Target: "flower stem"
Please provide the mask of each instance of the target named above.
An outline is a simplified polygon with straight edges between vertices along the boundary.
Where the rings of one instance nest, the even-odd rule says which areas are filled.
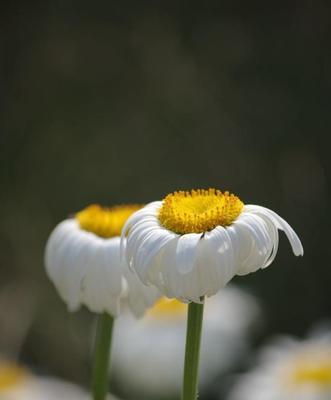
[[[108,390],[109,368],[109,361],[111,345],[113,325],[113,317],[106,313],[104,313],[98,316],[98,323],[95,341],[94,360],[92,376],[92,391],[94,400],[105,400]]]
[[[188,307],[187,331],[186,338],[186,343],[185,360],[183,384],[182,400],[197,400],[198,384],[198,374],[199,364],[200,346],[204,303],[200,304],[191,302]]]

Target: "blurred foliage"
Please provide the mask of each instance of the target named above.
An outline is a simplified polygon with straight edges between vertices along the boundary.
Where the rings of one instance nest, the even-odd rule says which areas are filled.
[[[195,187],[215,187],[235,192],[247,203],[264,205],[278,212],[296,229],[304,244],[305,254],[303,259],[294,258],[285,239],[281,243],[278,257],[272,267],[247,277],[235,278],[236,283],[249,288],[261,299],[265,307],[267,319],[264,335],[279,332],[301,334],[314,322],[329,315],[331,307],[330,289],[331,285],[328,198],[329,151],[328,140],[331,124],[331,115],[329,111],[331,54],[329,50],[331,35],[330,4],[321,0],[264,2],[258,1],[208,2],[63,1],[3,1],[0,7],[0,108],[0,273],[0,344],[2,353],[18,354],[21,359],[41,370],[85,383],[89,373],[90,339],[92,316],[85,311],[70,315],[45,276],[43,261],[44,245],[51,230],[60,220],[91,203],[114,204],[130,202],[147,202],[161,198],[170,191]]]

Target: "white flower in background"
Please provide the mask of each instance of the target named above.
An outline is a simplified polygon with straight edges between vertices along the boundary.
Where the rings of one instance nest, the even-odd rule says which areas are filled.
[[[315,335],[305,340],[298,340],[287,337],[280,339],[262,350],[257,367],[250,372],[242,376],[235,385],[228,399],[229,400],[331,400],[331,330],[322,334]]]
[[[76,385],[50,377],[39,377],[34,375],[24,368],[8,361],[0,360],[0,400],[57,400],[61,399],[66,400],[90,400],[91,398],[88,393]],[[111,396],[106,400],[115,400],[115,398]]]
[[[45,261],[47,272],[63,300],[67,303],[69,310],[75,311],[83,304],[87,306],[90,311],[98,313],[106,312],[115,317],[119,314],[121,302],[128,304],[132,312],[137,316],[141,316],[147,307],[151,306],[158,296],[156,289],[145,287],[129,270],[127,264],[120,256],[120,235],[122,227],[129,216],[141,207],[136,205],[118,206],[110,208],[104,208],[98,205],[91,205],[71,218],[60,223],[51,234],[46,247]]]
[[[179,396],[182,380],[182,373],[185,348],[185,333],[186,327],[187,305],[179,301],[162,298],[158,303],[146,313],[144,317],[138,321],[127,314],[119,316],[115,329],[114,344],[112,353],[113,371],[115,377],[131,397],[144,398],[149,397],[154,399],[167,398],[175,398]],[[248,349],[249,337],[253,332],[260,315],[260,310],[258,304],[252,296],[234,287],[230,287],[223,290],[215,296],[205,301],[204,327],[202,337],[201,374],[200,378],[202,390],[219,374],[233,366]]]
[[[176,192],[167,196],[164,200],[150,203],[130,217],[123,228],[122,237],[127,237],[126,258],[143,283],[156,286],[165,296],[187,301],[201,302],[202,296],[212,296],[228,283],[235,275],[244,275],[266,267],[271,264],[277,254],[278,244],[278,229],[283,230],[288,237],[295,255],[303,255],[303,248],[298,237],[286,221],[269,209],[254,205],[244,205],[239,198],[227,192],[223,193],[214,189],[207,190],[193,190],[189,192]]]

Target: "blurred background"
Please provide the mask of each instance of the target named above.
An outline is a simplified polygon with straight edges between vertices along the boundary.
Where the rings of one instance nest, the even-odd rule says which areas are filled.
[[[90,371],[90,339],[95,317],[85,310],[70,315],[45,275],[43,259],[44,246],[50,232],[58,222],[91,203],[114,204],[137,202],[144,203],[157,199],[174,190],[213,187],[234,192],[247,204],[259,204],[275,210],[293,226],[302,240],[306,252],[303,258],[295,258],[282,234],[279,253],[272,267],[249,276],[235,278],[234,282],[257,296],[265,310],[264,326],[254,346],[274,333],[288,333],[301,336],[317,321],[329,317],[331,308],[331,281],[329,233],[330,219],[327,207],[329,200],[329,157],[331,66],[331,5],[321,0],[264,2],[258,1],[208,2],[186,1],[149,2],[128,0],[114,2],[96,1],[3,1],[0,7],[0,204],[0,355],[15,358],[37,370],[86,385]],[[123,397],[121,387],[114,382],[114,390]],[[211,400],[217,398],[211,389],[205,398]]]

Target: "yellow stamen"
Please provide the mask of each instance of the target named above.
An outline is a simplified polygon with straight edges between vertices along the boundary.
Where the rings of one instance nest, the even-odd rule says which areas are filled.
[[[150,309],[148,310],[147,315],[152,317],[160,319],[169,318],[184,318],[186,314],[187,310],[187,304],[181,302],[175,299],[171,299],[163,297]]]
[[[102,238],[108,238],[122,235],[121,231],[127,219],[136,211],[140,209],[143,205],[128,205],[116,206],[109,208],[95,204],[89,206],[76,214],[76,218],[79,224],[82,229],[93,233]]]
[[[226,191],[224,193],[216,189],[200,190],[182,191],[172,193],[166,196],[160,209],[158,217],[161,224],[166,228],[179,234],[194,233],[201,233],[212,230],[217,226],[229,226],[240,214],[243,207],[243,202],[236,196]]]
[[[6,362],[1,362],[0,360],[0,393],[3,391],[15,386],[21,382],[28,375],[27,371],[23,368],[16,365],[12,363]]]

